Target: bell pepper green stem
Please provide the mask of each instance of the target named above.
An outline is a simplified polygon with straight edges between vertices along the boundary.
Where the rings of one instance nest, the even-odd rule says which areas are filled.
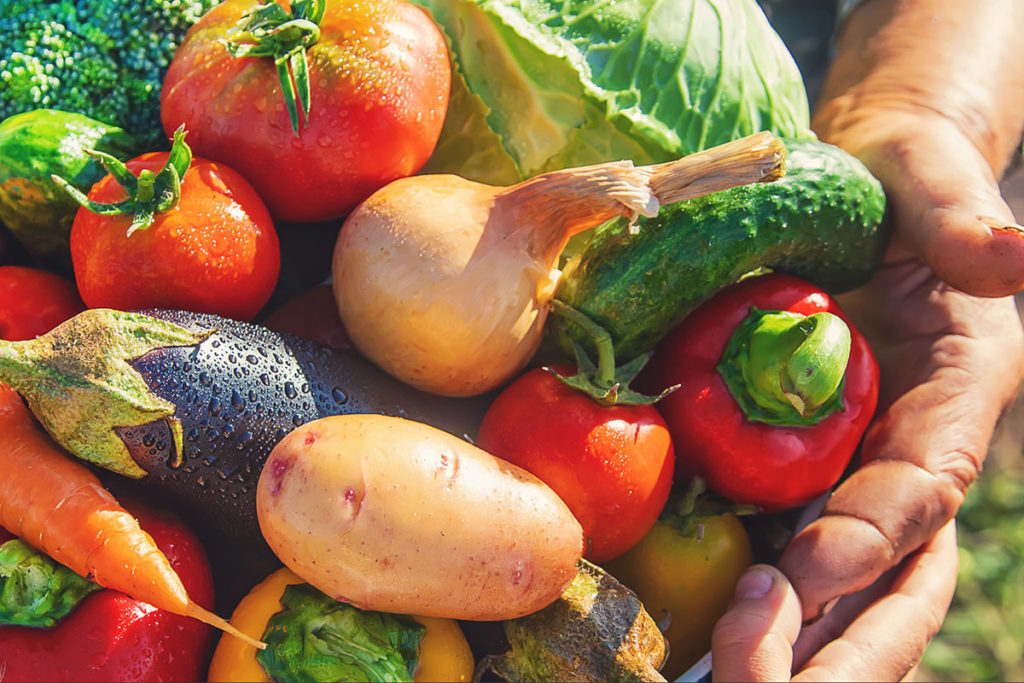
[[[718,368],[731,392],[749,419],[780,425],[813,425],[842,408],[841,389],[851,349],[850,329],[839,317],[827,312],[818,312],[807,316],[786,311],[763,311],[752,307],[748,317],[738,325],[728,343]]]

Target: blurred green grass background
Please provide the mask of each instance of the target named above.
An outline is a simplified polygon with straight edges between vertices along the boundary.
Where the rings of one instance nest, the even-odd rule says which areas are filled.
[[[958,537],[960,545],[960,566],[956,594],[942,630],[926,652],[917,680],[956,681],[1024,681],[1024,466],[1018,444],[1011,448],[1006,438],[1002,442],[1008,450],[993,449],[981,478],[970,490],[958,517]],[[1014,429],[1024,416],[1018,399],[1017,409],[1007,417],[1015,417]]]
[[[1024,394],[1019,396],[998,427],[981,477],[970,489],[957,518],[960,564],[956,594],[942,629],[926,652],[916,680],[952,681],[1024,681],[1024,453]],[[1007,176],[1002,185],[1004,195],[1019,221],[1024,221],[1024,170],[1023,166]],[[1018,311],[1024,315],[1024,295],[1017,295]]]

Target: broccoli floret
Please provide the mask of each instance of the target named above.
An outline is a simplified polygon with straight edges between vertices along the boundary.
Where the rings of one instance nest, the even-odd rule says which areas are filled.
[[[174,53],[189,28],[219,0],[0,0],[0,118],[39,108],[50,108],[79,113],[109,124],[120,126],[154,148],[169,145],[160,123],[159,103],[161,83]]]

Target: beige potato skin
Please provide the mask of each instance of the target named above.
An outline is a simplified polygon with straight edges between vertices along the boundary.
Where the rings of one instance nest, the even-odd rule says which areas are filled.
[[[298,575],[329,595],[363,609],[469,620],[497,620],[514,618],[537,611],[555,600],[576,574],[576,564],[583,552],[583,529],[555,493],[534,476],[462,440],[427,425],[402,418],[377,415],[346,415],[322,418],[296,429],[275,446],[262,472],[257,491],[257,512],[264,537],[279,558]]]

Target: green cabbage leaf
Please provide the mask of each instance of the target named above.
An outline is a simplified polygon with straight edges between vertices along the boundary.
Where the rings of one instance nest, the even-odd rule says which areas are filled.
[[[435,153],[423,172],[450,172],[481,182],[505,185],[554,169],[628,158],[639,164],[663,162],[765,129],[790,138],[810,137],[808,96],[795,61],[754,0],[415,0],[429,11],[447,35],[453,66],[453,85],[447,120]]]

